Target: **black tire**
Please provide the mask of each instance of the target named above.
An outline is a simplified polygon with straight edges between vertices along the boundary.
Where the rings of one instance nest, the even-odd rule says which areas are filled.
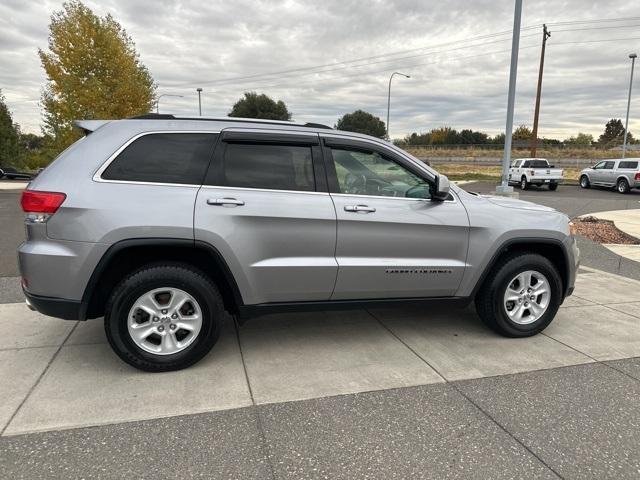
[[[219,338],[222,328],[224,316],[223,300],[217,288],[208,277],[192,267],[182,264],[158,264],[145,267],[129,275],[115,288],[106,305],[104,321],[104,326],[108,341],[115,352],[123,361],[141,370],[151,372],[159,372],[179,370],[191,366],[203,358],[211,349]],[[198,335],[184,350],[168,355],[161,355],[148,352],[136,345],[129,333],[127,322],[130,310],[138,298],[153,289],[166,287],[180,289],[192,296],[198,304],[202,313],[202,323]]]
[[[630,189],[629,183],[626,179],[622,178],[623,179],[618,180],[616,187],[617,191],[622,194],[626,194],[629,193]]]
[[[475,298],[476,310],[483,322],[489,327],[503,336],[516,338],[536,335],[547,327],[554,318],[561,303],[563,290],[561,278],[556,268],[546,257],[532,253],[517,253],[503,257],[493,268]],[[549,303],[545,312],[541,317],[532,323],[523,325],[516,323],[509,318],[505,310],[503,303],[505,292],[511,280],[518,274],[528,270],[534,270],[543,274],[547,279],[550,285],[550,294]]]
[[[587,176],[586,175],[582,175],[580,178],[580,184],[581,188],[586,189],[590,188],[590,182]]]
[[[521,190],[527,190],[527,189],[529,185],[525,176],[522,176],[520,183],[520,186]]]
[[[558,188],[558,184],[556,183],[550,183],[549,186],[549,190],[552,191],[556,191]]]

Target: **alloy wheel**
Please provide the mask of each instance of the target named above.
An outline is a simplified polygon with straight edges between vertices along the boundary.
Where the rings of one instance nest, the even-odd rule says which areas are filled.
[[[550,285],[547,279],[542,273],[533,270],[529,270],[520,273],[513,278],[509,282],[504,295],[503,305],[508,318],[515,323],[521,325],[525,325],[533,323],[542,317],[546,311],[550,303]]]
[[[136,345],[147,352],[159,355],[171,355],[182,351],[192,344],[200,332],[202,325],[202,311],[198,303],[193,296],[182,290],[171,287],[153,289],[140,296],[134,303],[129,312],[127,323],[129,335]]]

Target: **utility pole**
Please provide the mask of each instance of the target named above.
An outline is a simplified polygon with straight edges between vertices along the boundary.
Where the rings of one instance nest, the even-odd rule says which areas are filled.
[[[624,137],[623,144],[622,154],[622,158],[625,158],[627,141],[628,127],[629,116],[631,96],[632,90],[633,79],[635,60],[637,58],[637,54],[633,53],[628,56],[632,61],[630,81],[629,85],[628,100],[626,116]]]
[[[541,93],[544,64],[546,43],[546,41],[551,35],[547,28],[546,23],[543,26],[543,32],[541,52],[537,90],[534,116],[533,129],[531,139],[531,157],[536,157],[537,143],[538,127]]]
[[[202,116],[201,101],[201,92],[204,90],[201,88],[197,88],[198,97],[199,109],[199,116]]]
[[[517,72],[518,56],[520,33],[522,6],[522,0],[515,0],[514,22],[513,27],[511,57],[508,98],[506,126],[505,131],[505,140],[503,160],[501,184],[496,187],[496,194],[501,195],[513,195],[513,187],[509,186],[508,181],[509,170],[511,161],[511,150],[515,96]]]

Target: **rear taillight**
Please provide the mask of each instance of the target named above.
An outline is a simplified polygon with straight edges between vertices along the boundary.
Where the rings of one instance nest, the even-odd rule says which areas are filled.
[[[21,207],[26,214],[26,219],[27,223],[43,223],[47,221],[49,217],[57,211],[66,198],[66,194],[58,192],[47,192],[30,190],[26,190],[22,192],[21,201]]]
[[[640,172],[639,172],[635,174],[634,179],[634,180],[639,181],[640,181]]]

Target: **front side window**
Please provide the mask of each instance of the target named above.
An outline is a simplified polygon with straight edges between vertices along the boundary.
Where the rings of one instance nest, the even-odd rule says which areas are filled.
[[[106,180],[131,181],[157,183],[192,184],[201,185],[210,160],[217,136],[216,134],[191,133],[159,133],[145,135],[136,139],[123,150],[110,164],[102,174],[102,178]]]
[[[311,147],[305,146],[229,143],[226,148],[223,161],[223,181],[225,186],[249,188],[301,191],[315,191],[315,183]]]
[[[606,161],[603,167],[605,169],[613,169],[615,164],[615,162],[613,161]]]
[[[600,169],[604,168],[606,162],[604,161],[600,161],[602,162],[599,162],[595,165],[594,165],[593,169]]]
[[[404,167],[393,161],[380,155],[376,152],[370,152],[333,148],[332,155],[336,170],[339,193],[366,195],[415,198],[430,198],[430,187],[427,182]]]

